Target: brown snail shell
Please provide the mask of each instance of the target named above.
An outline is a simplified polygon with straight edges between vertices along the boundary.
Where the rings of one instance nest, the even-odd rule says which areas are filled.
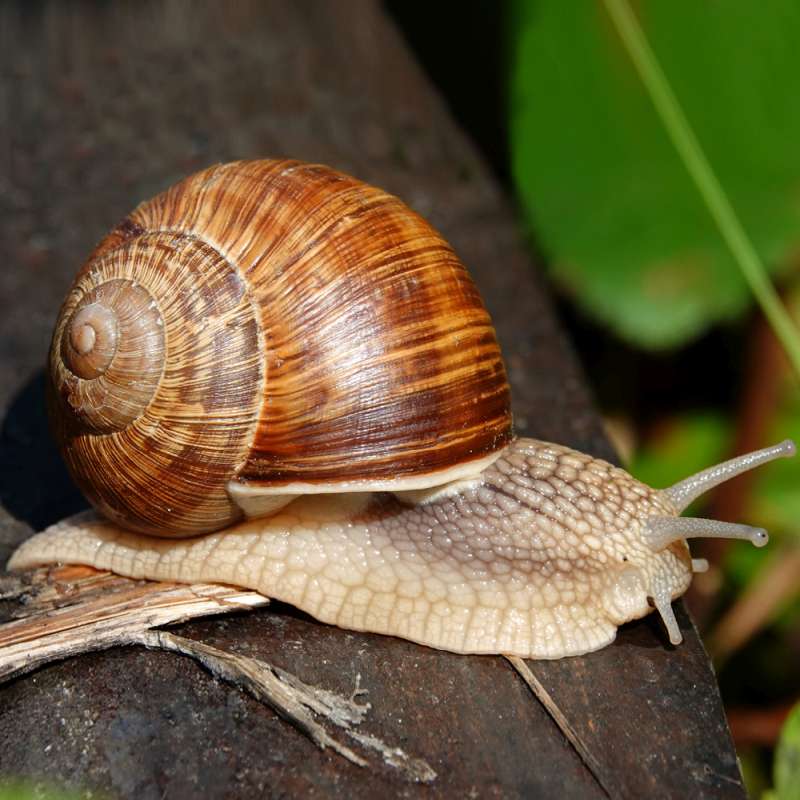
[[[509,393],[502,359],[490,319],[464,266],[441,236],[397,198],[329,168],[292,161],[252,161],[215,166],[186,179],[134,210],[99,244],[77,276],[57,320],[50,356],[51,408],[57,438],[74,480],[99,511],[125,528],[171,536],[186,536],[224,528],[243,515],[230,490],[238,485],[265,495],[390,488],[417,489],[442,484],[501,450],[511,439]]]

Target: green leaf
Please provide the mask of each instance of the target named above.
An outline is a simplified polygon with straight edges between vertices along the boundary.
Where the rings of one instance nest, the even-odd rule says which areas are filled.
[[[774,768],[774,797],[778,800],[797,800],[800,796],[800,702],[793,707],[783,727],[775,755]]]
[[[681,344],[717,321],[734,316],[749,304],[749,292],[664,131],[633,68],[600,4],[516,0],[514,7],[511,131],[513,171],[530,223],[550,256],[554,276],[585,308],[636,344],[659,347]],[[795,144],[800,136],[800,105],[795,101],[800,87],[800,7],[792,0],[777,0],[754,9],[750,0],[702,3],[691,0],[651,0],[636,5],[647,35],[699,139],[761,255],[774,268],[785,265],[793,248],[800,244],[800,158]]]

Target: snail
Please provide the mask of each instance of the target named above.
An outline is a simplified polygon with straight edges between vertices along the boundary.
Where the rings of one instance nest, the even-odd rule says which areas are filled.
[[[661,491],[649,488],[618,467],[558,444],[513,437],[506,371],[490,319],[466,270],[444,239],[397,198],[329,168],[295,161],[252,161],[215,166],[187,178],[134,210],[96,247],[76,278],[57,320],[50,353],[49,402],[53,427],[70,473],[96,509],[57,523],[21,545],[8,564],[11,570],[58,562],[86,564],[136,578],[227,583],[257,590],[343,628],[389,634],[457,653],[499,653],[546,659],[585,653],[610,644],[619,625],[658,610],[673,645],[682,640],[671,603],[708,564],[692,558],[685,539],[702,535],[744,538],[761,547],[768,539],[762,528],[678,516],[696,496],[738,473],[796,450],[791,440],[726,462]]]

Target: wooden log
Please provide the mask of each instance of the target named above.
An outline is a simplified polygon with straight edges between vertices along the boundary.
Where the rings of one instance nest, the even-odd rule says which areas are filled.
[[[330,164],[398,194],[440,228],[469,266],[493,315],[509,366],[518,433],[559,441],[601,456],[612,457],[581,375],[525,250],[509,205],[376,2],[295,2],[68,4],[9,2],[0,7],[0,36],[6,67],[0,80],[1,232],[4,266],[0,273],[0,406],[3,410],[0,461],[0,557],[5,558],[26,534],[83,507],[45,433],[41,371],[56,311],[78,265],[100,236],[135,205],[194,169],[235,158],[291,156]],[[342,797],[384,795],[424,796],[739,797],[744,793],[712,671],[689,618],[678,609],[685,644],[673,649],[654,618],[625,626],[614,645],[585,657],[527,664],[590,757],[590,768],[504,658],[454,656],[390,638],[326,627],[283,605],[181,625],[177,634],[282,667],[306,682],[349,697],[358,679],[371,705],[371,731],[424,759],[438,775],[424,787],[387,762],[361,768],[316,747],[266,708],[178,656],[131,647],[86,655],[41,669],[2,688],[0,708],[0,774],[37,777],[126,797],[250,797],[259,793]]]

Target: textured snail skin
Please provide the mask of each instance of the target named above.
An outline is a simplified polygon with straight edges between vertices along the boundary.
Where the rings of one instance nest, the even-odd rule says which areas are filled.
[[[452,470],[474,463],[473,473],[512,438],[509,393],[501,355],[491,322],[470,276],[449,245],[431,226],[395,197],[327,167],[291,161],[251,161],[216,166],[189,177],[133,211],[96,248],[78,274],[57,320],[50,357],[51,407],[57,439],[74,480],[99,511],[126,528],[181,537],[223,528],[243,517],[228,488],[233,481],[251,496],[340,491],[343,485],[421,488],[450,480]]]
[[[521,438],[512,444],[478,478],[426,502],[409,507],[387,493],[306,496],[295,501],[273,518],[243,522],[227,530],[187,540],[158,539],[130,533],[89,513],[64,521],[24,543],[8,566],[17,570],[55,561],[86,564],[136,578],[221,582],[250,588],[298,607],[318,619],[345,628],[390,634],[457,653],[505,653],[538,658],[554,658],[593,651],[613,641],[618,625],[651,612],[648,597],[666,598],[667,603],[685,591],[691,581],[692,561],[685,541],[674,542],[655,554],[641,535],[647,519],[676,515],[676,509],[663,493],[649,488],[612,465],[561,446]]]

